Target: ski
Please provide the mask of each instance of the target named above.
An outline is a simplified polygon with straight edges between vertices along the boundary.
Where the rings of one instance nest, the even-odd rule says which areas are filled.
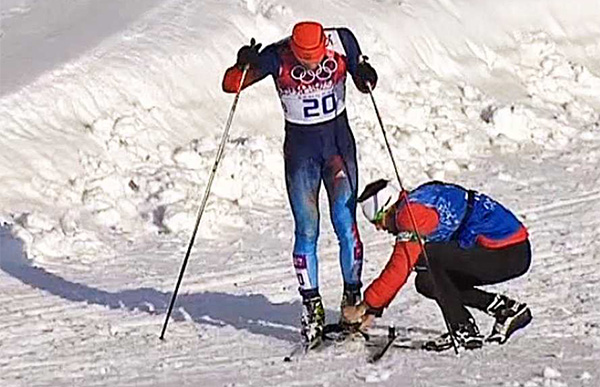
[[[323,333],[323,339],[329,341],[338,342],[342,342],[348,340],[346,339],[357,337],[359,334],[365,341],[369,341],[369,334],[360,330],[356,327],[357,328],[351,327],[350,329],[339,324],[328,324],[324,326]]]
[[[415,338],[411,337],[413,333],[422,334],[439,334],[440,331],[420,328],[414,328],[400,329],[404,333],[399,333],[394,325],[384,326],[373,326],[374,331],[368,333],[358,330],[350,330],[338,324],[327,324],[323,330],[323,337],[320,343],[310,348],[308,344],[303,342],[295,344],[289,355],[284,357],[284,362],[290,362],[295,358],[309,354],[311,352],[319,352],[331,346],[339,346],[358,337],[362,337],[365,346],[374,349],[367,358],[367,363],[375,363],[381,359],[388,351],[392,347],[400,349],[419,350],[425,350],[425,345],[429,340]]]
[[[380,349],[376,351],[369,357],[368,362],[370,363],[374,363],[381,359],[392,345],[397,337],[394,326],[390,325],[388,328],[388,333],[387,340],[384,345]]]
[[[370,363],[374,363],[381,359],[387,352],[391,348],[415,350],[425,350],[425,344],[430,340],[412,337],[414,333],[421,334],[440,334],[435,330],[411,327],[407,328],[401,328],[400,331],[392,325],[384,327],[374,326],[375,331],[369,333],[370,340],[365,343],[366,347],[374,348],[367,360]],[[387,329],[387,334],[380,331],[384,328]]]
[[[311,347],[308,343],[302,342],[295,344],[289,354],[283,358],[283,362],[291,362],[294,358],[298,358],[300,356],[304,356],[311,352],[319,352],[331,346],[338,346],[347,341],[352,340],[357,337],[362,337],[365,341],[369,341],[369,336],[367,333],[357,330],[349,330],[339,324],[328,324],[323,327],[323,335],[321,341],[317,344]]]
[[[392,346],[392,347],[396,348],[416,350],[426,350],[425,347],[426,344],[429,340],[402,339],[396,339]]]

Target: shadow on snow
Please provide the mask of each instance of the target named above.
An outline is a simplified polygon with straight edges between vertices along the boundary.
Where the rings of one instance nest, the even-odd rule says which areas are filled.
[[[264,295],[235,295],[218,292],[202,292],[190,294],[179,294],[171,318],[175,321],[184,321],[187,313],[195,323],[217,326],[230,326],[253,333],[288,341],[298,341],[299,334],[297,328],[301,308],[299,300],[292,303],[272,303]],[[12,235],[10,225],[0,226],[0,269],[30,286],[50,293],[70,301],[81,302],[106,306],[112,309],[125,309],[153,314],[165,314],[172,294],[151,288],[142,288],[112,292],[102,290],[79,283],[69,281],[42,268],[31,266],[23,251],[23,242]],[[335,312],[327,311],[333,316]]]

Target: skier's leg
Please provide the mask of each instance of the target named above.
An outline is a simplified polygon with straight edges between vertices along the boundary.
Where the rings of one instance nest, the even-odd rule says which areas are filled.
[[[518,314],[523,313],[524,319],[531,318],[530,313],[526,308],[526,304],[521,304],[502,295],[487,292],[472,286],[476,284],[481,284],[480,281],[451,272],[449,273],[459,288],[460,296],[464,305],[481,310],[495,317],[497,321],[490,337],[494,337],[496,341],[504,342],[508,335],[500,336],[498,332],[504,332],[511,333],[504,325],[510,326],[511,322],[508,320],[512,317],[519,318]],[[431,275],[427,272],[419,272],[415,280],[415,285],[417,292],[426,297],[432,299],[436,299],[434,283]]]
[[[466,323],[473,319],[471,315],[466,309],[461,296],[459,285],[452,276],[450,270],[455,267],[454,260],[459,251],[456,250],[454,243],[426,243],[425,248],[428,256],[429,270],[428,275],[432,277],[428,287],[429,290],[433,289],[435,295],[435,299],[439,305],[447,319],[451,327]],[[425,289],[424,282],[424,275],[420,279],[421,290]]]
[[[467,279],[463,276],[458,275],[454,272],[450,271],[449,274],[457,286],[459,290],[462,301],[465,306],[472,307],[483,310],[492,302],[496,295],[473,287],[475,285],[473,279]],[[415,279],[415,287],[418,293],[428,298],[435,300],[436,296],[435,291],[435,286],[431,274],[426,271],[419,271]]]
[[[447,332],[438,337],[425,343],[424,348],[428,350],[441,351],[452,348],[454,339],[458,346],[467,349],[473,349],[480,348],[483,344],[483,338],[480,334],[476,322],[463,303],[458,285],[453,277],[449,275],[448,258],[453,251],[453,246],[448,243],[427,243],[425,247],[428,258],[428,273],[418,273],[417,291],[434,298],[440,307],[448,323],[452,336]]]
[[[467,305],[485,312],[498,295],[478,289],[474,286],[487,285],[501,283],[523,275],[529,268],[531,261],[531,255],[529,241],[500,249],[489,249],[478,247],[467,250],[460,249],[459,254],[453,254],[454,264],[454,268],[450,270],[450,274],[458,285],[463,302]]]
[[[461,296],[465,304],[483,311],[495,318],[495,322],[491,333],[487,340],[500,343],[504,343],[515,331],[528,325],[532,318],[531,312],[525,303],[521,303],[506,296],[482,291],[474,286],[500,283],[523,275],[529,268],[531,260],[531,250],[529,240],[524,242],[501,249],[496,250],[480,248],[473,249],[461,254],[456,263],[456,270],[452,274],[457,283],[462,284]]]
[[[522,275],[529,269],[531,257],[529,242],[527,241],[501,249],[488,249],[477,247],[470,249],[461,249],[456,243],[428,244],[428,254],[431,262],[430,248],[434,251],[437,269],[443,267],[445,272],[459,292],[460,298],[465,305],[485,311],[497,295],[473,287],[476,286],[500,283]],[[416,281],[417,291],[433,299],[433,282],[429,272],[421,272],[417,277]]]
[[[286,184],[288,196],[292,211],[295,225],[293,255],[293,261],[302,294],[310,298],[318,294],[318,273],[317,242],[319,231],[319,218],[318,199],[321,177],[321,169],[320,160],[314,156],[314,150],[317,146],[314,141],[310,141],[312,136],[308,133],[300,133],[294,130],[287,130],[284,148]]]
[[[428,271],[418,271],[415,280],[415,287],[417,292],[427,298],[435,300],[436,296],[435,289],[432,278]]]
[[[455,243],[435,243],[427,245],[430,267],[430,273],[419,273],[416,285],[419,292],[430,296],[434,295],[452,325],[463,323],[472,319],[464,307],[466,305],[485,311],[497,318],[491,337],[496,341],[503,343],[514,331],[527,325],[531,319],[531,313],[525,304],[521,304],[508,298],[474,288],[473,286],[499,283],[519,276],[526,272],[530,264],[530,250],[529,241],[502,249],[494,250],[477,247],[470,249],[462,249]]]
[[[355,219],[356,201],[356,197],[351,188],[347,174],[345,170],[342,158],[338,156],[334,156],[326,164],[324,174],[324,182],[328,195],[331,220],[339,243],[340,251],[339,258],[345,285],[360,285],[362,265],[362,247]]]
[[[323,171],[323,179],[328,196],[331,220],[340,246],[340,253],[339,257],[345,288],[349,292],[360,292],[362,268],[363,250],[356,222],[357,190],[358,173],[357,168],[355,142],[350,129],[345,119],[339,119],[333,132],[324,139],[326,156]]]
[[[319,220],[318,199],[321,177],[321,158],[314,153],[318,148],[319,142],[314,133],[292,129],[286,131],[286,137],[284,147],[286,186],[295,224],[293,259],[296,274],[300,285],[299,290],[303,299],[303,308],[301,320],[301,334],[308,347],[318,346],[321,341],[325,319],[325,314],[318,288],[318,275],[317,242],[319,231]]]

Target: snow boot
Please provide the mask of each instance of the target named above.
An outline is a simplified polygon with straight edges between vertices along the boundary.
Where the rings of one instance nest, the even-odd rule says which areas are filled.
[[[321,297],[317,295],[310,298],[305,298],[303,301],[303,310],[301,320],[301,334],[304,342],[307,346],[310,349],[314,348],[321,344],[323,336],[323,329],[325,321],[325,313],[322,302]]]
[[[471,318],[465,323],[454,325],[452,331],[458,348],[468,349],[468,350],[481,348],[483,345],[483,337],[480,333],[475,321]],[[443,351],[452,348],[452,338],[448,332],[446,332],[437,338],[426,342],[423,345],[423,349],[431,351]]]
[[[487,337],[486,341],[493,342],[501,344],[505,343],[508,339],[515,331],[524,327],[530,323],[532,319],[531,311],[526,304],[518,302],[502,295],[497,295],[491,304],[487,307],[486,312],[496,319],[491,334]]]

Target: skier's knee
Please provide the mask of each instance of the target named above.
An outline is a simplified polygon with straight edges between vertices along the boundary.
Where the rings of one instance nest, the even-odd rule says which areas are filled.
[[[296,241],[303,244],[309,244],[316,243],[319,234],[318,229],[310,228],[306,228],[302,229],[296,229],[295,234]]]
[[[432,279],[430,274],[425,272],[420,272],[415,279],[415,287],[418,293],[428,298],[434,298],[434,288]]]

